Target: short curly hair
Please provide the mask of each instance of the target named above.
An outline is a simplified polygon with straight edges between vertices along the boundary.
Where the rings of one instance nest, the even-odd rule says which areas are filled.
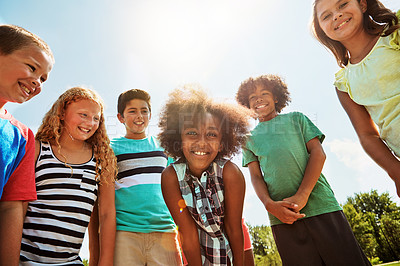
[[[182,88],[179,88],[170,93],[167,102],[163,108],[160,115],[159,126],[161,131],[158,136],[161,145],[164,149],[167,155],[175,159],[185,159],[182,149],[182,144],[181,133],[185,126],[189,124],[196,124],[200,122],[204,116],[208,113],[219,119],[222,136],[221,141],[222,148],[219,152],[216,158],[230,157],[239,152],[241,147],[246,142],[246,136],[249,131],[249,123],[248,119],[251,111],[238,105],[225,102],[216,102],[209,98],[203,89],[198,86],[186,85]]]
[[[277,113],[281,112],[283,108],[287,106],[291,100],[287,85],[284,81],[284,79],[277,75],[267,74],[269,75],[262,75],[255,78],[251,77],[241,83],[241,84],[236,95],[236,101],[240,104],[250,109],[249,100],[249,95],[253,93],[256,90],[257,86],[261,86],[265,88],[271,92],[276,100],[275,109]]]

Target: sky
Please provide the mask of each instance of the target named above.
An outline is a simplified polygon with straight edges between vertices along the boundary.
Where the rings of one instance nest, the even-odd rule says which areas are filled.
[[[333,84],[335,74],[339,69],[333,56],[312,36],[309,25],[312,12],[312,0],[249,0],[245,1],[231,0],[168,0],[74,0],[64,1],[42,0],[0,0],[0,23],[13,24],[23,27],[38,35],[49,44],[54,54],[56,62],[40,95],[21,105],[12,103],[6,104],[6,109],[35,132],[52,104],[65,90],[75,86],[84,86],[97,90],[104,100],[107,130],[110,138],[124,135],[124,129],[116,118],[116,103],[118,95],[125,90],[139,88],[148,91],[152,97],[152,119],[149,126],[149,134],[157,134],[158,115],[170,91],[187,83],[196,83],[208,90],[211,96],[221,100],[232,101],[241,82],[248,78],[266,74],[277,74],[285,79],[291,93],[292,103],[283,112],[300,111],[307,115],[326,136],[323,147],[327,156],[323,171],[341,205],[356,193],[365,192],[375,189],[380,193],[388,192],[394,201],[400,204],[400,199],[396,196],[394,182],[363,151],[349,119],[338,101]],[[269,225],[267,212],[257,197],[250,182],[248,169],[242,168],[246,181],[246,193],[244,216],[250,225]],[[393,10],[400,10],[400,0],[381,0],[387,7]],[[241,165],[241,154],[232,159],[236,164]],[[84,246],[82,257],[86,257],[87,253]]]

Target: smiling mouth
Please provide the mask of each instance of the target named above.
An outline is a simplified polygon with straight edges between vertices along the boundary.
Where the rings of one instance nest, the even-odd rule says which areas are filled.
[[[135,125],[143,125],[145,123],[143,122],[134,122]]]
[[[343,22],[333,29],[336,30],[340,28],[344,25],[348,23],[351,19],[350,17],[349,19]]]
[[[192,151],[192,153],[196,155],[203,156],[209,154],[206,152],[196,151]]]
[[[34,88],[32,92],[28,87],[27,88],[24,84],[20,83],[19,82],[20,87],[29,95],[35,91]]]
[[[90,129],[87,129],[79,127],[78,126],[79,130],[80,130],[84,132],[85,133],[89,133],[90,131]]]
[[[254,108],[256,109],[264,108],[268,105],[265,104],[257,106]]]

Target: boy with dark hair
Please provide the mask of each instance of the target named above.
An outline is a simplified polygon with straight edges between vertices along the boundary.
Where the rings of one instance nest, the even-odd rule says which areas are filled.
[[[147,135],[146,131],[151,117],[150,95],[145,91],[138,89],[133,89],[122,93],[118,99],[118,120],[125,125],[126,131],[125,137],[114,138],[110,143],[117,158],[119,171],[118,180],[115,185],[116,189],[115,196],[117,228],[114,262],[115,266],[124,265],[181,265],[181,261],[175,225],[164,201],[161,190],[161,173],[168,164],[168,159],[155,137]]]
[[[280,77],[273,75],[264,75],[256,78],[250,78],[242,83],[237,93],[237,101],[244,106],[254,111],[260,123],[253,129],[243,150],[243,166],[249,167],[251,178],[255,191],[268,212],[272,230],[276,244],[284,265],[371,265],[358,244],[340,206],[334,196],[332,189],[321,172],[326,158],[321,143],[325,137],[321,132],[306,116],[299,112],[279,114],[290,100],[287,86]]]

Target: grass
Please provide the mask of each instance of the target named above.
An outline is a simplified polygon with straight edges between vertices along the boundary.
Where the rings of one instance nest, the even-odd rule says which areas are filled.
[[[400,261],[396,261],[398,262],[394,262],[382,264],[376,265],[378,266],[382,265],[387,266],[400,266]]]

